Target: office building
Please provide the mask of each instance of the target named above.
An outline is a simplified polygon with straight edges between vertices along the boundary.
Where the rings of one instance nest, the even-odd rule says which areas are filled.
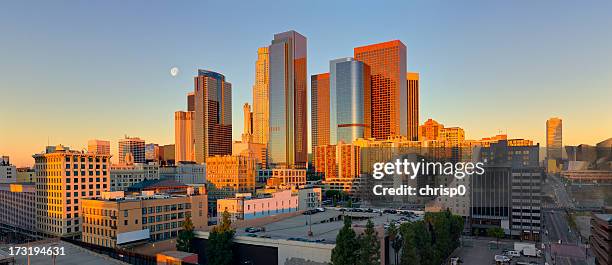
[[[389,136],[407,135],[407,105],[406,73],[407,65],[407,55],[406,46],[399,40],[391,41],[354,48],[354,58],[359,61],[363,62],[370,67],[371,84],[371,129],[372,137],[381,140],[386,140]]]
[[[96,153],[104,155],[110,155],[110,141],[94,139],[88,141],[88,150],[89,152]]]
[[[443,141],[449,144],[447,145],[453,147],[458,147],[462,144],[465,139],[465,133],[463,129],[459,127],[448,127],[446,128],[442,127],[439,132],[440,134],[438,139],[436,140]]]
[[[329,144],[330,130],[329,132],[330,122],[330,73],[321,73],[323,74],[311,75],[311,103],[312,107],[311,112],[311,129],[312,149],[313,155],[316,146]]]
[[[33,155],[35,161],[36,183],[36,224],[39,231],[50,236],[75,236],[81,232],[79,200],[100,196],[102,192],[110,190],[110,155],[103,155],[95,153],[89,153],[74,151],[59,145],[47,152]]]
[[[270,189],[284,189],[297,188],[301,186],[306,185],[306,169],[271,169],[271,173],[269,177],[266,181],[266,187]]]
[[[10,164],[10,160],[9,156],[4,156],[0,157],[0,183],[13,183],[17,182],[17,169],[15,165]]]
[[[18,231],[18,232],[30,234],[36,232],[36,192],[34,183],[0,183],[0,227]]]
[[[441,137],[441,132],[444,127],[445,126],[432,119],[429,119],[422,124],[424,125],[419,126],[418,130],[419,134],[419,141],[439,140]]]
[[[363,62],[354,60],[353,58],[343,58],[330,61],[330,121],[330,144],[334,145],[340,142],[350,143],[359,138],[371,138],[370,124],[371,122],[370,87],[370,68]]]
[[[297,195],[293,195],[291,190],[285,190],[267,194],[261,195],[258,197],[253,197],[250,193],[242,194],[236,194],[236,197],[217,200],[217,212],[219,213],[228,212],[232,221],[254,219],[279,214],[294,212],[298,210],[298,204],[299,200]],[[221,218],[222,214],[218,214],[218,218]]]
[[[207,157],[217,155],[228,155],[232,153],[232,116],[231,112],[232,102],[231,98],[232,94],[230,82],[226,82],[225,76],[219,73],[200,69],[197,76],[194,78],[195,86],[195,117],[194,121],[195,143],[195,161],[198,163],[204,163]]]
[[[294,31],[280,33],[275,34],[269,49],[269,99],[269,124],[268,163],[273,167],[296,168],[306,168],[307,160],[307,131],[307,42],[305,37]]]
[[[608,265],[612,263],[612,256],[609,254],[612,253],[612,214],[608,213],[593,213],[591,217],[591,235],[590,243],[592,251],[595,257],[595,265]]]
[[[255,83],[253,87],[253,142],[261,144],[267,145],[269,136],[269,97],[270,99],[269,90],[269,47],[262,47],[258,49],[258,56],[255,67],[256,71],[255,78]]]
[[[316,148],[317,160],[314,162],[324,175],[324,182],[326,189],[343,191],[353,193],[354,191],[354,185],[359,176],[361,167],[361,160],[360,147],[352,144],[347,144],[340,142],[336,145],[319,146]]]
[[[168,179],[172,179],[178,182],[186,184],[206,184],[206,164],[197,164],[194,162],[178,162],[175,166],[170,166],[160,167],[160,178]]]
[[[148,143],[150,144],[145,144],[145,162],[147,163],[152,162],[159,163],[161,160],[161,152],[160,147],[158,144],[152,143]]]
[[[511,168],[507,166],[485,166],[483,175],[475,174],[471,176],[471,201],[470,214],[472,221],[471,225],[475,235],[486,235],[487,228],[497,227],[502,228],[506,234],[510,234],[511,225],[510,221],[512,210],[512,200],[511,196],[512,184]]]
[[[200,193],[193,191],[183,196],[162,194],[155,194],[151,192],[144,192],[136,196],[125,196],[123,192],[107,192],[98,198],[86,199],[82,200],[83,226],[82,241],[88,243],[106,247],[114,248],[129,245],[134,245],[170,239],[178,236],[178,232],[182,229],[183,223],[188,216],[196,229],[202,229],[208,224],[207,209],[207,197],[203,189]]]
[[[413,72],[409,72],[406,74],[407,84],[407,97],[408,95],[407,104],[408,109],[407,112],[408,116],[407,127],[407,134],[408,139],[414,141],[418,141],[419,112],[420,86],[420,80],[419,73]]]
[[[145,157],[145,141],[137,137],[131,137],[125,136],[125,138],[119,140],[118,158],[119,164],[144,163],[146,162]]]
[[[227,192],[232,195],[236,193],[251,193],[255,191],[256,160],[254,157],[240,156],[214,156],[206,158],[206,175],[208,183],[212,184],[216,190],[222,190]]]
[[[17,181],[15,182],[22,183],[34,183],[35,181],[35,173],[34,169],[28,167],[25,167],[21,168],[17,168]]]
[[[121,164],[111,165],[110,176],[110,191],[124,191],[129,187],[144,180],[151,180],[160,178],[160,169],[159,164],[155,163],[149,163],[145,164],[139,163],[134,164],[126,165]]]
[[[195,110],[195,93],[193,92],[189,92],[187,95],[187,111],[190,112],[194,112]]]
[[[176,111],[175,114],[175,162],[177,163],[183,161],[195,161],[195,146],[194,129],[194,125],[195,111]]]
[[[167,144],[169,145],[164,145],[160,146],[160,156],[161,160],[160,161],[160,165],[165,166],[169,166],[174,165],[176,164],[175,157],[175,145],[173,144]]]
[[[562,159],[562,119],[554,117],[546,120],[546,141],[547,159],[555,160]]]

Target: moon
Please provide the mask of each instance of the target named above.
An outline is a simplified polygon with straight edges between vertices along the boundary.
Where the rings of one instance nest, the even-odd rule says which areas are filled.
[[[179,73],[179,68],[177,67],[173,67],[170,69],[170,73],[172,77],[176,77]]]

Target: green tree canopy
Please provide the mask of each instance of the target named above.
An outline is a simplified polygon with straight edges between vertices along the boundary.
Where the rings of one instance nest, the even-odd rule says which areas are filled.
[[[346,216],[344,218],[344,225],[339,232],[336,238],[336,245],[332,251],[331,257],[331,261],[332,265],[355,265],[357,261],[357,255],[356,251],[359,245],[355,232],[352,227],[352,223],[350,217]]]

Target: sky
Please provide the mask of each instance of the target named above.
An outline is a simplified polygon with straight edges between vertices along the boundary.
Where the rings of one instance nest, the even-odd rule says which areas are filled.
[[[147,143],[170,144],[174,142],[174,111],[186,109],[186,94],[193,89],[193,78],[198,68],[213,70],[224,74],[233,87],[233,138],[238,140],[242,131],[242,103],[251,101],[258,47],[269,45],[275,33],[294,29],[308,38],[308,75],[327,72],[330,60],[353,55],[353,47],[398,39],[408,47],[408,70],[421,73],[420,121],[432,118],[448,126],[460,126],[466,130],[466,138],[476,139],[506,132],[510,138],[528,138],[545,146],[545,120],[556,115],[563,119],[563,145],[594,144],[612,136],[612,15],[612,1],[602,1],[267,1],[2,1],[0,9],[0,155],[9,155],[15,165],[24,166],[33,164],[32,154],[41,152],[47,144],[62,144],[78,150],[86,147],[88,139],[110,139],[112,152],[116,154],[118,140],[125,135],[142,137]],[[173,77],[169,72],[172,67],[180,68],[179,76]]]

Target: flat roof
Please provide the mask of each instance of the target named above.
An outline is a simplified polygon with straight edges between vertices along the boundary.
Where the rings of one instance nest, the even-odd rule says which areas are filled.
[[[236,236],[251,236],[256,235],[259,237],[269,237],[272,239],[284,239],[300,241],[302,240],[306,241],[323,243],[334,244],[339,231],[343,226],[343,221],[338,218],[344,212],[334,209],[326,209],[326,211],[317,213],[310,215],[299,215],[287,218],[264,225],[265,231],[253,233],[245,232],[245,228],[236,228]],[[368,217],[372,220],[375,226],[381,226],[403,218],[408,218],[407,216],[399,214],[384,214],[364,212],[351,212],[345,211],[344,215],[349,216],[353,216],[353,227],[365,227]],[[313,236],[308,236],[308,230],[312,228]],[[312,219],[312,226],[307,225]]]

